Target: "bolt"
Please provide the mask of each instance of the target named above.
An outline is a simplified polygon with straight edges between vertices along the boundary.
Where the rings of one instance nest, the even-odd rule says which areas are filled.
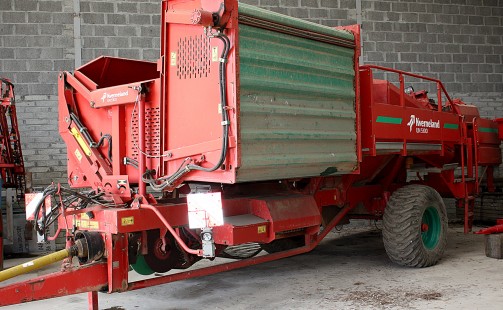
[[[95,102],[93,101],[92,102],[91,100],[90,105],[93,109],[95,106]]]
[[[66,117],[64,119],[66,123],[69,123],[69,119],[70,118]]]

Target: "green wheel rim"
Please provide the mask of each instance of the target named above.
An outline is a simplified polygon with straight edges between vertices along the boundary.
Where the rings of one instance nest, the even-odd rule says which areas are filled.
[[[138,254],[137,259],[135,264],[131,264],[131,266],[138,274],[143,275],[150,275],[154,273],[154,272],[147,264],[145,260],[143,255],[139,255]]]
[[[421,226],[421,231],[422,239],[424,246],[428,249],[434,249],[437,245],[439,241],[441,234],[441,222],[439,214],[437,209],[433,207],[428,207],[423,214]]]

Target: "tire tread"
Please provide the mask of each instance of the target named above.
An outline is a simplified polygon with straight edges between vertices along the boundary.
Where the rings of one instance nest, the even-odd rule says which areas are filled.
[[[405,186],[399,189],[393,193],[384,212],[383,221],[383,240],[386,252],[391,260],[400,265],[414,267],[428,267],[436,264],[441,258],[445,250],[446,244],[447,216],[445,206],[439,194],[432,188],[427,186],[414,184]],[[421,233],[421,224],[423,213],[428,205],[435,206],[439,213],[441,225],[441,231],[438,243],[433,249],[426,249],[423,243]]]

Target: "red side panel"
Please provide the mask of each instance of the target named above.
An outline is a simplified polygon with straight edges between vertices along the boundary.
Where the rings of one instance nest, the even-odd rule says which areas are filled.
[[[476,119],[475,124],[476,130],[475,137],[477,145],[477,159],[479,165],[497,165],[501,164],[502,159],[500,145],[500,140],[498,134],[498,125],[495,121],[486,119]]]
[[[213,167],[219,160],[222,147],[222,112],[219,107],[220,103],[220,78],[219,69],[220,59],[223,48],[223,42],[217,38],[209,38],[200,25],[181,24],[167,22],[168,16],[164,13],[162,23],[165,49],[160,52],[164,60],[165,77],[163,87],[166,93],[163,105],[165,109],[165,134],[163,138],[165,142],[165,148],[171,157],[165,159],[169,164],[163,172],[164,175],[172,175],[188,156],[199,157],[199,164],[204,167]],[[194,171],[187,175],[185,179],[202,181],[231,183],[235,183],[236,151],[236,75],[235,52],[237,48],[236,30],[227,28],[225,32],[231,42],[231,49],[227,66],[227,97],[231,127],[229,134],[229,140],[230,148],[227,154],[227,162],[224,168],[210,173],[198,171]],[[169,1],[168,6],[168,13],[174,10],[183,11],[191,11],[202,8],[196,1]],[[193,120],[187,123],[187,119]]]
[[[360,71],[362,118],[362,140],[364,153],[375,155],[379,149],[389,152],[394,150],[406,155],[407,145],[410,151],[414,150],[435,151],[441,151],[444,143],[458,143],[461,139],[461,119],[458,114],[451,111],[441,112],[423,107],[423,104],[409,95],[402,95],[404,99],[403,107],[400,103],[400,89],[386,81],[374,80],[372,72],[369,68],[364,67]]]

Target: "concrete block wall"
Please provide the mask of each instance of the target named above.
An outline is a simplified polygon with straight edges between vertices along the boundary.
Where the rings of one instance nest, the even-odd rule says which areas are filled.
[[[57,80],[58,72],[63,70],[72,71],[76,68],[74,44],[75,34],[74,22],[77,17],[80,21],[80,31],[82,47],[82,64],[102,55],[109,55],[128,58],[151,60],[157,60],[159,53],[160,0],[127,1],[81,0],[0,0],[0,76],[11,79],[15,86],[19,124],[26,169],[33,174],[33,185],[38,186],[45,186],[54,181],[66,184],[66,148],[58,133],[57,120],[58,113],[57,102]],[[74,2],[81,2],[76,10]]]
[[[82,53],[82,64],[103,55],[155,61],[159,58],[160,40],[160,0],[122,1],[80,0],[81,19]]]
[[[418,1],[363,1],[363,22],[365,61],[434,77],[442,80],[450,93],[480,107],[482,116],[497,117],[503,116],[503,103],[502,99],[503,89],[503,1],[481,0],[459,0],[443,1],[422,0]],[[493,105],[499,101],[499,108]],[[429,85],[424,85],[427,89]]]
[[[14,84],[17,102],[18,119],[26,170],[33,173],[35,185],[46,185],[52,181],[66,182],[64,177],[66,169],[66,151],[57,131],[57,75],[59,70],[71,70],[74,64],[73,35],[73,0],[62,1],[3,0],[0,4],[0,76],[11,79]]]
[[[46,185],[53,181],[66,182],[65,165],[66,151],[57,131],[57,72],[61,70],[73,70],[75,66],[74,36],[78,33],[74,27],[74,21],[79,20],[82,49],[82,63],[103,55],[109,55],[139,59],[156,60],[159,54],[159,22],[160,0],[0,0],[0,75],[11,78],[16,85],[21,135],[27,170],[33,172],[35,185]],[[363,26],[363,61],[400,69],[408,70],[442,79],[451,95],[461,98],[480,107],[482,115],[492,117],[503,117],[503,0],[420,0],[412,1],[384,0],[361,0],[361,13],[358,9],[357,0],[243,0],[243,2],[329,26],[336,26],[354,24],[360,16]],[[418,89],[424,85],[420,84],[414,88]],[[74,3],[79,3],[79,7],[75,8]]]

